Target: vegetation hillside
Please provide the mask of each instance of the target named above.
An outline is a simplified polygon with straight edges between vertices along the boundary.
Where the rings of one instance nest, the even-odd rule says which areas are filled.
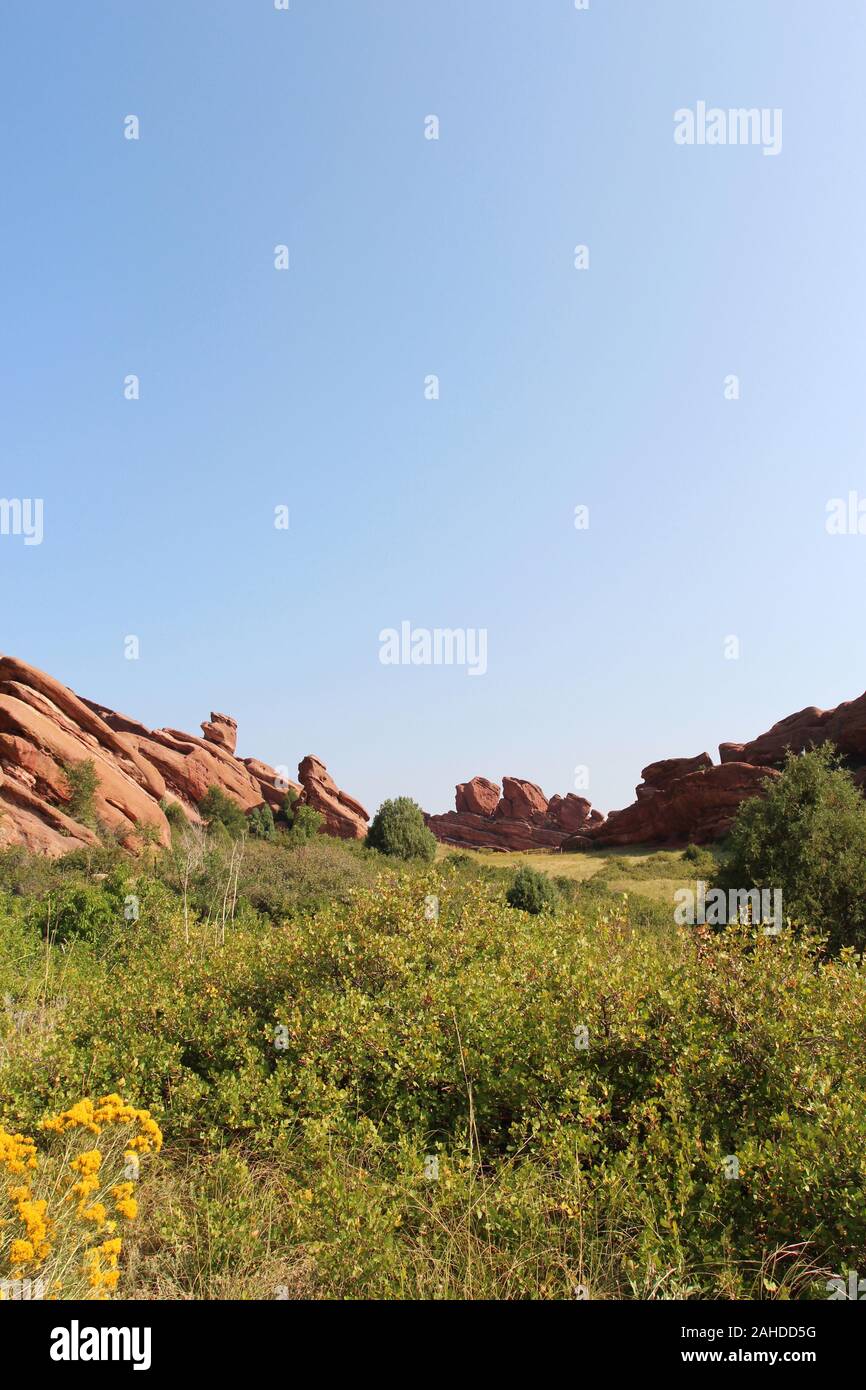
[[[866,1248],[866,1111],[863,1104],[866,979],[852,946],[826,947],[826,922],[795,924],[772,936],[756,924],[677,927],[668,900],[641,895],[641,883],[688,882],[716,865],[705,850],[597,862],[582,880],[559,872],[565,856],[550,856],[542,893],[504,856],[443,855],[434,865],[324,838],[234,836],[217,823],[208,835],[177,824],[171,851],[151,847],[136,861],[111,844],[52,862],[11,849],[0,855],[0,1155],[10,1176],[0,1237],[1,1279],[48,1277],[54,1293],[143,1298],[822,1298],[829,1274],[862,1265]],[[632,892],[610,888],[631,874]]]

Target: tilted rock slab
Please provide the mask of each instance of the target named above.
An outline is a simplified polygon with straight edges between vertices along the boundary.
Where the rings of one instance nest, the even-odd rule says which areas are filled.
[[[179,802],[190,821],[200,821],[197,805],[212,785],[218,787],[246,811],[265,803],[278,811],[289,789],[324,812],[323,832],[359,838],[366,832],[367,813],[359,803],[337,788],[319,759],[305,758],[302,766],[315,764],[308,786],[290,781],[259,760],[235,757],[237,723],[226,715],[214,713],[202,726],[204,738],[171,728],[150,730],[138,721],[79,696],[47,674],[11,656],[0,656],[0,846],[19,844],[53,857],[100,843],[95,830],[75,820],[71,812],[72,793],[63,767],[92,760],[97,780],[94,802],[94,817],[132,850],[141,846],[144,827],[163,845],[170,845],[170,829],[159,801]]]

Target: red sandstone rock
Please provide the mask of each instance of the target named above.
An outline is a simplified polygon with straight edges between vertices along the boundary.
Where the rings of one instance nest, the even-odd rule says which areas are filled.
[[[258,784],[263,798],[273,811],[280,810],[289,791],[293,791],[297,798],[303,790],[301,785],[285,777],[275,769],[257,759],[248,757],[242,761],[250,774]]]
[[[499,789],[496,783],[477,777],[456,787],[456,810],[441,815],[424,817],[428,827],[441,842],[453,845],[507,851],[542,849],[557,850],[574,840],[573,848],[577,848],[581,834],[603,819],[585,798],[569,793],[566,797],[554,796],[549,804],[537,784],[504,776],[502,798],[497,800]]]
[[[597,813],[592,812],[591,803],[585,798],[569,792],[564,798],[555,794],[548,803],[547,812],[548,817],[564,830],[573,834],[584,831],[589,825],[594,814],[599,821],[603,818]]]
[[[537,815],[543,816],[547,810],[548,803],[540,787],[527,781],[506,776],[503,779],[502,797],[496,809],[496,814],[509,819],[528,819]]]
[[[625,809],[612,812],[604,823],[588,832],[594,844],[602,845],[706,843],[723,835],[729,828],[737,809],[743,800],[762,793],[765,781],[779,776],[778,771],[737,762],[704,767],[669,782],[650,797],[641,798]]]
[[[299,765],[298,773],[303,789],[298,802],[311,806],[324,816],[324,832],[346,839],[362,839],[366,836],[369,814],[362,805],[344,792],[339,790],[322,762],[312,755],[307,755]]]
[[[211,722],[203,722],[201,726],[204,733],[205,740],[219,745],[232,755],[235,754],[237,729],[236,721],[225,715],[211,712]]]
[[[855,700],[846,702],[826,712],[813,706],[808,707],[779,721],[769,731],[742,745],[720,744],[720,757],[723,764],[736,758],[758,765],[781,767],[787,748],[799,753],[828,741],[832,742],[853,766],[866,763],[866,692]]]
[[[0,657],[0,845],[21,843],[53,857],[99,841],[93,831],[72,819],[68,813],[71,791],[63,766],[92,760],[98,778],[93,807],[98,821],[116,832],[131,849],[142,843],[138,828],[150,824],[163,844],[170,844],[170,829],[159,803],[162,798],[178,801],[191,819],[198,819],[197,802],[215,785],[248,810],[264,801],[278,810],[289,786],[323,810],[329,833],[358,836],[365,834],[366,811],[355,800],[337,789],[321,763],[312,758],[308,790],[293,782],[278,787],[276,770],[252,758],[243,762],[234,756],[236,724],[227,716],[214,713],[203,726],[205,738],[170,729],[150,730],[137,721],[79,696],[46,674],[12,657]]]
[[[712,759],[704,752],[692,758],[674,758],[661,760],[647,766],[641,773],[642,782],[656,790],[667,786],[673,781],[691,772],[712,766]]]
[[[569,836],[561,830],[547,828],[525,820],[513,820],[499,815],[488,817],[452,811],[441,815],[425,817],[427,826],[440,841],[451,845],[507,851],[542,849],[559,849]]]
[[[47,804],[14,778],[0,774],[0,847],[21,843],[31,851],[57,857],[79,848],[96,846],[99,842],[94,832],[74,821],[58,808]]]
[[[456,785],[456,809],[458,813],[467,813],[485,816],[494,815],[500,796],[500,786],[482,777],[476,776],[466,783]]]

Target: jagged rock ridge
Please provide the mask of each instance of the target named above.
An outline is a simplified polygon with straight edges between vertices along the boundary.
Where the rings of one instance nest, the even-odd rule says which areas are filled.
[[[216,712],[202,725],[203,737],[170,728],[151,730],[139,722],[80,696],[48,675],[9,655],[0,657],[0,846],[17,843],[53,856],[99,842],[95,830],[77,821],[71,812],[72,790],[64,768],[91,760],[96,772],[95,819],[134,849],[141,841],[141,827],[149,826],[161,844],[170,844],[169,826],[160,802],[178,801],[192,822],[198,819],[197,804],[211,786],[217,786],[247,811],[265,802],[277,811],[290,787],[301,802],[322,812],[324,832],[344,838],[364,838],[368,814],[360,803],[338,789],[320,760],[307,756],[300,765],[298,783],[279,776],[276,769],[254,758],[238,759],[235,755],[237,726],[234,720]]]

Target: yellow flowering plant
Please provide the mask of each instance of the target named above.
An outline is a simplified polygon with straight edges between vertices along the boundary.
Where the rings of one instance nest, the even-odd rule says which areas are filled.
[[[45,1141],[45,1153],[40,1153],[33,1137],[8,1133],[0,1126],[0,1299],[14,1297],[16,1284],[38,1290],[37,1296],[53,1299],[108,1299],[117,1287],[122,1240],[118,1232],[137,1215],[138,1205],[133,1195],[141,1156],[160,1152],[162,1133],[148,1111],[137,1109],[113,1092],[94,1101],[86,1097],[61,1113],[46,1118],[38,1125]]]

